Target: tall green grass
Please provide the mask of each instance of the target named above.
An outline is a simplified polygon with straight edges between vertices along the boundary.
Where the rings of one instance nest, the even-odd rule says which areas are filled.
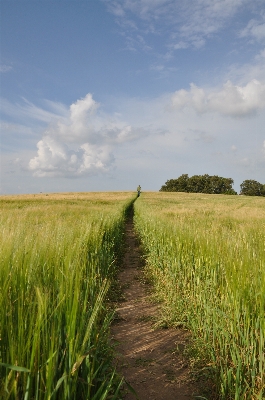
[[[184,325],[191,330],[195,345],[192,355],[210,372],[214,374],[219,395],[223,399],[265,399],[265,360],[264,356],[265,332],[265,199],[253,197],[170,193],[144,193],[135,204],[135,223],[147,254],[147,269],[153,278],[158,298],[163,300],[164,313],[163,318],[175,326]]]
[[[0,399],[59,399],[68,400],[117,398],[119,390],[119,381],[111,367],[111,351],[108,340],[108,333],[111,316],[106,307],[106,299],[110,284],[115,272],[115,261],[121,245],[126,211],[136,196],[132,193],[83,194],[44,195],[13,197],[1,197],[0,231],[1,251],[0,284],[1,289],[0,300]]]

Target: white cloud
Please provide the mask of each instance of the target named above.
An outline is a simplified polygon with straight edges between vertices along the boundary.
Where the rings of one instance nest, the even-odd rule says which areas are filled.
[[[11,103],[5,99],[1,98],[1,110],[4,114],[12,117],[18,119],[32,119],[40,122],[49,123],[53,120],[58,119],[58,113],[62,119],[65,116],[67,111],[65,107],[61,103],[57,103],[50,101],[46,101],[46,103],[51,110],[47,110],[36,105],[28,101],[27,99],[23,98],[23,104],[17,104]]]
[[[62,176],[73,177],[80,176],[84,174],[89,175],[93,175],[99,172],[104,172],[108,171],[114,161],[114,157],[107,147],[95,146],[88,143],[83,143],[77,151],[72,150],[65,144],[49,136],[45,136],[42,140],[37,143],[38,150],[37,154],[29,163],[29,169],[33,172],[34,176],[41,177],[51,177]]]
[[[30,127],[20,124],[12,123],[4,121],[0,121],[0,130],[3,134],[5,132],[6,135],[10,135],[15,134],[19,132],[19,134],[25,136],[23,137],[32,135],[32,130]]]
[[[247,63],[241,64],[237,63],[230,66],[225,76],[224,80],[229,80],[238,82],[242,86],[246,85],[249,82],[253,80],[253,78],[261,82],[265,82],[265,49],[261,49],[254,59]]]
[[[209,26],[202,17],[219,18],[230,17],[242,4],[246,3],[246,0],[192,0],[186,3],[181,1],[163,0],[105,0],[105,2],[112,13],[118,16],[124,16],[130,13],[134,14],[145,20],[157,20],[162,18],[172,20],[181,13],[181,18],[186,17],[187,20],[187,13],[195,20],[201,20],[206,25],[203,29],[208,31],[214,29],[213,24]]]
[[[180,41],[177,43],[173,45],[174,50],[185,49],[189,47],[189,44],[188,43],[181,40],[182,41]]]
[[[119,24],[126,30],[131,27],[145,33],[150,33],[161,34],[161,23],[163,22],[167,26],[166,33],[169,26],[171,31],[167,45],[173,50],[183,49],[191,46],[198,48],[204,46],[206,39],[223,28],[226,24],[243,5],[248,3],[248,0],[191,0],[188,2],[168,0],[105,0],[109,11],[115,15]]]
[[[181,109],[185,107],[191,107],[200,113],[211,112],[217,112],[223,115],[235,117],[241,117],[248,116],[264,108],[265,108],[265,84],[256,80],[252,80],[244,86],[233,85],[229,80],[220,90],[211,90],[211,91],[200,88],[193,84],[190,85],[190,90],[188,91],[183,89],[175,92],[171,99],[173,109]]]
[[[165,70],[165,66],[160,64],[158,65],[154,65],[156,64],[150,66],[150,70],[153,70],[159,72],[163,72]]]
[[[7,65],[3,64],[1,65],[0,66],[0,73],[4,73],[12,70],[13,69],[12,66]]]
[[[255,59],[258,61],[263,61],[264,63],[265,59],[265,49],[264,49],[260,51],[258,55],[256,55]]]
[[[75,177],[83,175],[90,175],[109,171],[114,162],[113,148],[124,143],[134,141],[143,138],[150,134],[151,130],[134,127],[126,123],[119,119],[118,115],[112,116],[98,113],[99,104],[93,99],[91,94],[87,94],[84,99],[80,99],[71,105],[66,116],[62,116],[58,115],[56,119],[52,118],[52,122],[46,129],[42,139],[37,144],[38,151],[36,156],[29,161],[29,168],[35,176],[41,177],[48,176],[56,176]]]
[[[169,0],[110,0],[105,0],[106,5],[107,4],[109,11],[113,13],[114,15],[123,17],[129,12],[138,15],[143,19],[151,19],[165,13],[165,12],[170,6],[171,1]]]
[[[115,16],[119,17],[123,17],[125,13],[123,8],[121,4],[117,4],[119,3],[115,1],[113,2],[109,1],[107,2],[109,11],[115,15]]]
[[[248,23],[247,25],[239,34],[240,37],[251,37],[259,41],[261,41],[265,39],[265,13],[261,16],[260,20],[255,19],[251,19]]]
[[[205,112],[213,110],[211,94],[215,99],[219,93],[226,92],[225,86],[212,90],[194,85],[193,90],[183,90],[180,97],[173,95],[178,102],[177,110],[185,109],[181,112],[168,112],[166,105],[170,103],[172,94],[165,94],[154,99],[124,98],[111,98],[111,106],[118,112],[111,115],[103,113],[97,102],[95,105],[93,98],[88,96],[75,102],[76,107],[68,107],[66,113],[61,113],[59,104],[56,122],[52,117],[52,122],[41,135],[23,135],[24,144],[18,152],[14,151],[16,146],[12,138],[15,127],[5,133],[13,143],[12,154],[3,154],[2,163],[6,188],[10,183],[10,173],[27,174],[28,184],[24,191],[45,190],[57,190],[57,184],[60,190],[81,190],[89,175],[90,190],[131,188],[131,182],[141,183],[145,189],[158,190],[165,180],[186,172],[191,175],[207,173],[233,177],[238,184],[248,177],[261,181],[264,174],[265,151],[264,134],[265,113],[258,113],[255,118],[225,118],[222,112]],[[28,126],[31,133],[32,123],[36,126],[36,121],[30,118]],[[14,165],[15,158],[19,158],[21,163]],[[246,92],[247,85],[239,86]],[[36,151],[32,144],[33,140],[37,146]],[[49,107],[56,109],[56,103]],[[9,157],[9,163],[3,161]],[[80,178],[69,180],[63,178]],[[33,174],[37,179],[32,179]]]
[[[96,111],[96,110],[99,106],[99,104],[94,101],[91,94],[89,92],[84,99],[77,100],[77,102],[72,104],[70,107],[70,120],[74,122],[80,119],[81,120],[86,119],[86,117]]]
[[[182,20],[178,28],[178,36],[182,38],[187,42],[197,48],[201,47],[205,44],[205,40],[224,27],[228,20],[230,20],[244,2],[244,0],[236,0],[232,1],[226,0],[203,0],[201,1],[194,1],[187,3],[182,13]],[[176,11],[177,13],[177,6]]]

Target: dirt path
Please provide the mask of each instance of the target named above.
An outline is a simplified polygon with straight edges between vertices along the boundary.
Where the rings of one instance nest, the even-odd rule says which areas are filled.
[[[185,330],[177,329],[161,329],[153,330],[152,325],[152,320],[158,313],[158,306],[151,303],[147,291],[147,286],[143,280],[143,274],[140,267],[141,261],[141,254],[134,230],[132,216],[129,217],[126,228],[126,247],[123,268],[119,275],[119,281],[123,288],[124,300],[118,304],[116,320],[112,326],[112,340],[117,343],[117,354],[116,361],[118,370],[137,393],[139,400],[184,400],[195,399],[196,394],[196,388],[189,379],[189,371],[183,355],[183,350],[188,339],[188,334]],[[124,384],[124,399],[128,400],[137,398]]]

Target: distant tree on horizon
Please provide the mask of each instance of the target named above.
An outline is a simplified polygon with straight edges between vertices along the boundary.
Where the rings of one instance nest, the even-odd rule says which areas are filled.
[[[242,195],[251,196],[265,196],[265,185],[258,182],[254,180],[244,180],[240,186],[241,190],[240,194],[241,193]]]
[[[201,193],[216,194],[228,194],[235,195],[238,193],[231,187],[234,183],[233,178],[227,178],[216,176],[218,175],[211,176],[207,174],[203,175],[195,175],[189,178],[188,174],[183,174],[176,179],[167,180],[165,184],[161,187],[160,191],[175,192]]]

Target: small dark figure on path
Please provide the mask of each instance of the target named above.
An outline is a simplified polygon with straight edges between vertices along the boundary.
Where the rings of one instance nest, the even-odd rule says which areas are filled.
[[[139,184],[137,188],[138,196],[139,197],[141,193],[141,187]]]

